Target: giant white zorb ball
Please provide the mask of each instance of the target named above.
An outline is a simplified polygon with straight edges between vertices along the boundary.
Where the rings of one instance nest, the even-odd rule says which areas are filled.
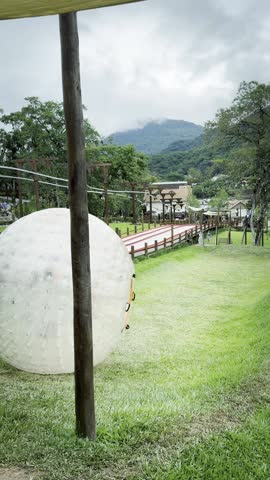
[[[70,214],[68,209],[47,209],[25,216],[7,228],[0,236],[0,357],[17,368],[30,372],[48,374],[65,373],[74,372],[73,333],[73,305],[70,239]],[[132,262],[126,248],[119,237],[105,223],[89,214],[92,291],[94,365],[102,362],[118,343],[124,326],[125,309],[129,298],[130,281],[134,271]]]

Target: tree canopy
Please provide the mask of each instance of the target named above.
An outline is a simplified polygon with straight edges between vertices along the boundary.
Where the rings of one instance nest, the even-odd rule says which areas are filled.
[[[263,228],[265,215],[268,209],[270,200],[270,164],[269,160],[270,150],[270,84],[260,84],[257,82],[253,81],[241,83],[236,97],[230,107],[218,111],[216,115],[215,120],[207,124],[207,130],[209,136],[213,135],[226,146],[227,145],[231,148],[230,161],[228,165],[228,170],[236,181],[246,189],[251,189],[252,203],[251,226],[253,233],[255,243],[259,245]],[[257,229],[256,234],[255,233],[253,221],[255,217]]]
[[[1,157],[2,161],[12,161],[21,158],[40,158],[51,157],[57,159],[57,161],[66,161],[66,140],[63,104],[55,101],[49,101],[43,102],[36,97],[25,97],[26,105],[18,111],[6,115],[2,114],[0,117],[0,122],[6,127],[0,130]],[[96,130],[92,127],[86,118],[84,121],[84,132],[86,145],[95,144],[99,143],[99,135]]]

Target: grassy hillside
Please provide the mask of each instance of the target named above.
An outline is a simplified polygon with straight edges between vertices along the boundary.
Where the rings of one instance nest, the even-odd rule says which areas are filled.
[[[121,145],[133,144],[138,151],[148,154],[153,154],[161,151],[167,148],[171,144],[176,141],[192,141],[202,133],[202,127],[193,123],[180,120],[165,120],[158,122],[149,122],[142,128],[121,132],[117,132],[112,135],[114,143]]]
[[[76,438],[74,431],[74,383],[72,375],[55,376],[26,374],[4,364],[1,369],[0,464],[36,470],[40,478],[50,480],[115,480],[119,479],[134,480],[266,480],[270,478],[269,440],[270,402],[270,379],[269,374],[270,340],[269,311],[270,249],[230,246],[210,247],[189,247],[136,264],[136,301],[132,312],[131,327],[124,335],[117,351],[95,370],[95,380],[97,415],[97,441],[93,443]]]

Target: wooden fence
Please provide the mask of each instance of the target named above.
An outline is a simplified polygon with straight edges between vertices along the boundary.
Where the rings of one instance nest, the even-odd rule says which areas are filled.
[[[170,237],[164,237],[162,241],[155,240],[154,243],[150,243],[145,242],[143,246],[136,249],[135,246],[131,246],[130,254],[133,259],[140,256],[144,255],[146,257],[151,254],[155,253],[163,249],[172,248],[177,245],[186,244],[193,244],[195,239],[198,237],[201,229],[199,225],[195,226],[175,235],[173,233],[174,225],[172,225],[172,233]],[[205,233],[206,231],[216,229],[217,225],[213,222],[206,224],[202,225],[202,232]],[[226,223],[218,224],[218,228],[223,228],[229,225]]]

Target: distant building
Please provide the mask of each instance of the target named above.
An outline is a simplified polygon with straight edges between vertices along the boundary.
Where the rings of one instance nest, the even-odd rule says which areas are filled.
[[[167,215],[170,211],[170,204],[169,200],[173,197],[173,206],[176,218],[185,213],[187,201],[188,196],[192,193],[192,188],[187,182],[183,181],[169,181],[165,182],[156,182],[151,184],[150,187],[152,190],[152,211],[154,215],[161,215],[163,207],[162,206],[162,200],[164,196],[165,202],[165,212]],[[146,212],[150,212],[150,195],[148,190],[145,194],[144,200],[146,207]]]
[[[241,200],[232,200],[230,201],[229,202],[229,210],[231,214],[231,218],[234,219],[242,219],[247,216],[247,215],[249,211],[247,208],[246,203]]]

